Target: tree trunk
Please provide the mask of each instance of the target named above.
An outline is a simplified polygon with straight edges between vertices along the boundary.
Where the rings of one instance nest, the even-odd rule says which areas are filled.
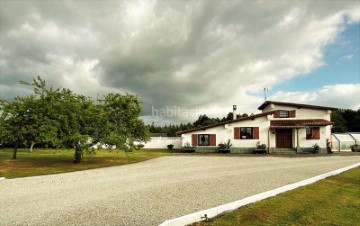
[[[75,156],[74,156],[75,158],[73,162],[76,163],[80,163],[82,158],[82,149],[79,147],[75,147]]]
[[[36,143],[37,142],[31,141],[30,149],[30,153],[32,153],[33,152],[33,148]]]
[[[12,159],[16,159],[17,157],[17,155],[18,143],[16,142],[14,147]]]

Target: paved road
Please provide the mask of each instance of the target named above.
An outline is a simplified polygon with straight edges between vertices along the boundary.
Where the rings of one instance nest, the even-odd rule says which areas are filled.
[[[136,164],[55,175],[33,177],[0,181],[0,225],[157,225],[166,220],[233,201],[262,192],[359,162],[360,156],[336,156],[297,158],[271,157],[208,156],[185,156],[180,155],[159,158]]]

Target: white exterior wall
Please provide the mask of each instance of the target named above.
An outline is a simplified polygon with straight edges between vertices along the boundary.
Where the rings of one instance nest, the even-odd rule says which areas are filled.
[[[308,108],[302,108],[298,109],[297,107],[285,106],[275,105],[274,108],[271,108],[270,104],[262,111],[265,112],[277,110],[283,110],[290,111],[295,110],[296,112],[296,117],[294,118],[275,118],[275,120],[280,120],[299,119],[322,119],[330,121],[331,117],[331,110],[312,109]]]
[[[266,106],[262,111],[262,112],[266,112],[275,110],[275,105],[274,104],[270,104]]]
[[[306,139],[306,128],[300,128],[299,131],[299,139],[300,147],[304,147],[309,148],[313,146],[314,144],[318,144],[320,148],[326,148],[327,146],[326,141],[327,139],[331,139],[331,133],[330,126],[325,126],[327,127],[322,126],[324,127],[320,127],[320,139]],[[296,129],[293,129],[293,135],[294,133],[293,139],[294,137],[293,142],[294,148],[298,147],[297,146],[297,140]]]
[[[227,142],[228,139],[231,138],[231,128],[230,130],[223,125],[217,127],[211,128],[204,130],[196,131],[186,134],[182,134],[183,144],[184,146],[187,142],[188,143],[191,145],[192,145],[192,134],[216,134],[216,145],[217,145],[222,142]]]
[[[274,118],[273,115],[269,115],[256,118],[253,120],[250,119],[203,130],[191,132],[186,134],[182,134],[183,142],[183,146],[187,143],[192,144],[192,134],[216,134],[216,144],[227,142],[230,138],[233,147],[255,147],[258,140],[262,144],[266,144],[268,148],[276,148],[276,139],[275,130],[269,130],[271,120],[285,120],[308,119],[322,119],[330,121],[331,110],[314,109],[301,107],[303,108],[270,104],[263,109],[264,112],[279,110],[296,111],[295,118]],[[326,149],[327,145],[327,139],[331,142],[331,126],[320,126],[320,139],[316,139],[310,140],[306,139],[306,128],[299,128],[297,134],[297,129],[292,129],[293,138],[292,143],[294,149],[298,146],[297,142],[299,141],[299,148],[311,148],[314,144],[318,144],[320,148]],[[234,127],[259,127],[259,139],[234,139]],[[296,136],[299,135],[299,138]]]
[[[145,143],[141,142],[143,144],[145,149],[167,149],[167,145],[172,144],[174,145],[173,149],[180,149],[182,146],[182,142],[181,137],[151,137],[149,142]]]
[[[298,109],[297,107],[285,106],[270,104],[263,110],[263,112],[277,110],[285,110],[289,111],[296,110],[295,118],[274,118],[272,114],[268,116],[273,120],[290,120],[295,119],[293,120],[300,119],[322,119],[330,121],[331,119],[331,110],[313,109],[306,108],[302,108]],[[324,148],[328,147],[326,145],[327,139],[332,140],[331,133],[331,126],[320,126],[320,139],[310,140],[306,139],[306,128],[299,128],[299,139],[300,147],[312,147],[315,143],[319,145],[319,147]],[[298,140],[297,137],[297,130],[293,128],[293,147],[296,148]],[[271,133],[270,138],[271,143],[270,147],[275,147],[275,135]]]
[[[268,147],[268,131],[270,126],[270,122],[267,116],[262,116],[264,117],[255,118],[254,120],[250,120],[242,121],[235,123],[232,124],[232,143],[234,147],[256,147],[256,143],[260,140],[260,144],[266,144]],[[234,128],[237,127],[259,127],[259,139],[234,139]]]
[[[230,138],[231,144],[232,142],[232,147],[256,147],[256,143],[259,141],[261,142],[259,143],[268,145],[268,129],[270,125],[270,121],[268,120],[267,116],[263,116],[255,119],[256,120],[249,120],[237,122],[203,130],[191,132],[192,133],[182,134],[183,142],[183,146],[187,143],[192,144],[192,134],[216,134],[216,147],[220,143],[226,143]],[[234,139],[234,127],[259,127],[259,139]]]

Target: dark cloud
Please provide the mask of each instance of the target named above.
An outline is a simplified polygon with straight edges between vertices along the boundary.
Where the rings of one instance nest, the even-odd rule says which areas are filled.
[[[270,3],[263,1],[0,1],[0,56],[1,82],[0,91],[1,97],[8,98],[25,93],[17,83],[21,80],[30,81],[35,75],[41,75],[50,83],[56,86],[68,87],[78,92],[93,96],[110,92],[127,92],[138,95],[144,103],[143,115],[151,115],[152,107],[178,106],[189,109],[199,106],[215,114],[216,109],[222,109],[222,114],[229,112],[224,107],[240,103],[245,108],[255,109],[261,100],[258,94],[265,87],[270,87],[284,80],[312,71],[322,65],[322,49],[333,41],[347,21],[359,21],[359,4],[355,1],[326,1],[326,8],[323,1],[274,1]]]

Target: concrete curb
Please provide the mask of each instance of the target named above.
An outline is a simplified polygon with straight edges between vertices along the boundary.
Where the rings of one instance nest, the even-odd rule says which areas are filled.
[[[345,167],[326,173],[307,179],[291,184],[287,185],[265,192],[254,195],[237,201],[222,205],[212,208],[205,210],[200,211],[187,215],[165,221],[158,226],[182,226],[201,221],[207,218],[212,218],[222,213],[230,211],[237,209],[242,206],[265,199],[297,188],[299,187],[308,185],[331,176],[336,175],[356,167],[360,166],[360,162],[355,164]]]

